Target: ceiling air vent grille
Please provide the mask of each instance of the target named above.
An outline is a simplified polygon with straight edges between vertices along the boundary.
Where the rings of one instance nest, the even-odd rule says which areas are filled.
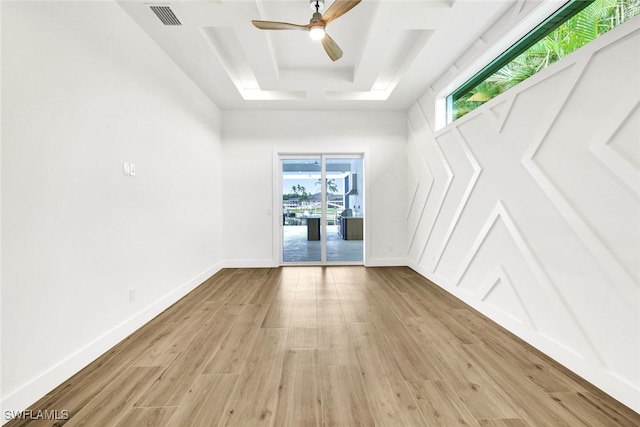
[[[155,6],[153,5],[149,7],[156,15],[164,25],[182,25],[181,23],[169,6]]]

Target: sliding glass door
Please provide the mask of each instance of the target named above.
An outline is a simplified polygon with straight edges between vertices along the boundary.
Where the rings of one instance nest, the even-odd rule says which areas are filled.
[[[282,208],[282,262],[286,264],[323,264],[328,263],[351,264],[362,264],[364,257],[364,176],[362,156],[324,155],[315,156],[281,156]]]
[[[321,177],[321,156],[296,159],[282,159],[282,224],[283,262],[292,263],[303,263],[307,262],[318,263],[322,261],[321,228],[320,221],[322,214],[322,206],[320,198],[316,193]]]

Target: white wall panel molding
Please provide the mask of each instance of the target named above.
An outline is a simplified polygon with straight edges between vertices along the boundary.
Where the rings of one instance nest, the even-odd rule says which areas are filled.
[[[562,111],[569,101],[585,71],[592,54],[579,60],[574,71],[572,84],[568,84],[565,91],[557,97],[563,101],[555,105],[556,110],[552,120],[545,126],[541,126],[539,136],[533,137],[533,142],[526,151],[522,159],[522,164],[532,177],[534,181],[541,189],[584,245],[591,253],[594,259],[609,276],[612,280],[611,284],[623,297],[620,302],[628,307],[635,305],[634,299],[630,298],[629,288],[639,285],[632,275],[605,244],[589,222],[572,204],[560,189],[538,164],[535,159],[538,152],[547,139],[549,133],[561,116]],[[624,105],[615,109],[615,111],[629,109]],[[597,133],[602,132],[600,125],[594,129]],[[626,113],[625,118],[630,117]],[[605,123],[605,129],[609,128]],[[618,123],[617,128],[622,123]]]
[[[580,324],[571,311],[568,304],[557,290],[557,286],[539,262],[506,209],[502,201],[498,201],[474,241],[467,255],[462,262],[460,269],[453,282],[458,287],[497,222],[502,222],[531,272],[536,279],[537,287],[544,295],[559,328],[565,328],[572,331],[576,342],[579,346],[575,351],[587,359],[597,361],[599,365],[603,365],[601,360]],[[491,273],[483,281],[494,280],[495,276]],[[477,299],[482,299],[483,295],[474,294]]]
[[[602,123],[595,133],[589,147],[590,152],[600,161],[604,164],[613,175],[618,178],[623,185],[632,192],[635,196],[640,197],[640,171],[633,161],[612,148],[609,144],[614,136],[623,125],[631,121],[633,116],[639,114],[640,101],[635,98],[631,91],[631,95],[626,99],[621,100],[614,106],[608,119]],[[635,122],[640,122],[636,117]]]
[[[434,143],[430,145],[436,150],[437,160],[446,173],[446,180],[442,188],[442,190],[438,199],[436,209],[434,210],[435,214],[429,228],[425,244],[422,249],[418,262],[421,262],[424,256],[433,232],[447,197],[447,195],[451,187],[454,176],[452,169],[439,143],[437,138],[434,138]],[[422,107],[419,108],[426,122],[426,115]],[[429,263],[432,265],[428,268],[434,272],[433,263]]]
[[[435,181],[433,173],[430,167],[423,150],[420,148],[417,137],[411,137],[408,143],[408,162],[411,168],[415,168],[414,164],[423,165],[420,169],[420,173],[414,172],[416,179],[415,191],[407,217],[408,223],[407,227],[409,234],[408,238],[409,242],[407,249],[407,254],[411,257],[413,252],[416,236],[419,236],[418,230],[424,217],[425,209]],[[421,109],[416,107],[411,110],[409,114],[408,122],[414,134],[419,131],[421,124],[425,124]],[[412,183],[408,182],[409,186]]]
[[[425,196],[418,224],[416,233],[408,239],[412,243],[409,247],[410,257],[415,258],[420,263],[424,256],[440,212],[445,201],[453,180],[453,172],[437,140],[432,137],[429,125],[424,111],[418,103],[410,110],[409,118],[416,135],[421,135],[427,130],[425,137],[433,143],[427,142],[418,138],[415,143],[424,154],[425,163],[432,180],[428,190],[428,197]],[[419,255],[413,255],[414,246],[419,251]],[[435,203],[435,207],[427,210],[427,205]],[[431,198],[432,191],[437,194],[435,199]],[[434,191],[433,187],[437,187],[440,192]],[[426,232],[423,227],[427,227]],[[419,241],[415,237],[420,237]]]
[[[492,122],[495,127],[496,132],[501,133],[513,106],[519,92],[512,91],[512,95],[508,97],[505,101],[485,110],[484,113],[489,121]]]
[[[498,264],[491,275],[489,275],[487,279],[478,291],[478,296],[481,301],[486,302],[497,310],[502,311],[506,315],[512,318],[514,322],[522,323],[532,330],[536,330],[536,326],[532,317],[528,310],[524,301],[510,279],[504,265]],[[511,310],[507,311],[502,307],[491,302],[491,295],[499,290],[506,290],[513,296],[507,306]],[[515,311],[521,312],[522,316],[514,316],[509,313]],[[501,300],[509,299],[503,297]]]
[[[408,218],[409,242],[407,253],[411,254],[414,245],[415,237],[418,235],[417,230],[421,223],[424,216],[426,205],[434,185],[435,180],[434,175],[429,165],[424,148],[424,144],[420,146],[418,137],[411,137],[408,143],[408,162],[417,180],[414,197],[412,199],[410,208],[408,212]],[[416,107],[409,112],[408,123],[412,130],[412,134],[419,132],[426,122],[421,110]]]
[[[476,158],[473,154],[463,136],[457,128],[453,128],[452,131],[465,156],[473,170],[466,187],[463,195],[457,207],[450,223],[446,231],[444,239],[440,243],[439,247],[436,253],[436,258],[432,270],[436,271],[443,254],[464,210],[481,173],[482,169]]]
[[[429,168],[428,163],[424,162],[422,170],[425,172],[427,176],[421,176],[422,179],[417,179],[414,192],[408,194],[412,199],[410,208],[407,215],[409,238],[409,244],[406,252],[410,255],[414,246],[415,239],[419,234],[418,229],[423,219],[427,202],[435,181]],[[413,157],[409,157],[408,162],[410,166],[410,170],[415,170]],[[415,146],[410,141],[410,147]]]
[[[640,147],[638,143],[640,133],[640,17],[613,30],[446,127],[433,132],[424,112],[432,111],[438,99],[431,89],[412,106],[409,152],[416,170],[409,175],[420,187],[428,174],[424,163],[432,173],[433,187],[426,201],[416,198],[410,209],[421,209],[422,223],[407,230],[414,247],[409,257],[409,266],[635,410],[640,412],[640,262]],[[425,154],[425,163],[414,159],[419,149]]]
[[[419,186],[420,188],[420,182],[417,177],[416,167],[413,165],[414,161],[410,155],[408,158],[408,182],[407,193],[408,197],[407,214],[407,219],[408,221],[413,211],[413,208],[416,202]],[[411,150],[411,143],[407,150]],[[412,230],[415,232],[415,229]]]

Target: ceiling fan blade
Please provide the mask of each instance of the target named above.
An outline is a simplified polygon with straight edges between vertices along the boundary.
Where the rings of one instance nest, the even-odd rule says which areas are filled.
[[[322,17],[323,21],[327,24],[332,21],[338,18],[346,13],[358,4],[359,4],[361,0],[336,0],[327,10]]]
[[[269,21],[251,20],[252,24],[256,27],[263,30],[300,30],[309,31],[309,24],[303,25],[281,22]]]
[[[332,61],[336,61],[342,57],[343,53],[341,49],[333,39],[326,33],[322,40],[322,44],[325,50],[331,59]]]

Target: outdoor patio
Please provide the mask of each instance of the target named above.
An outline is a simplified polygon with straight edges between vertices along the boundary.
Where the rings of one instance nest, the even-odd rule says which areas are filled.
[[[321,259],[321,240],[307,240],[307,225],[284,225],[283,248],[283,261],[292,263],[319,262]],[[340,262],[363,262],[363,240],[343,240],[339,234],[337,225],[327,225],[327,261]]]

